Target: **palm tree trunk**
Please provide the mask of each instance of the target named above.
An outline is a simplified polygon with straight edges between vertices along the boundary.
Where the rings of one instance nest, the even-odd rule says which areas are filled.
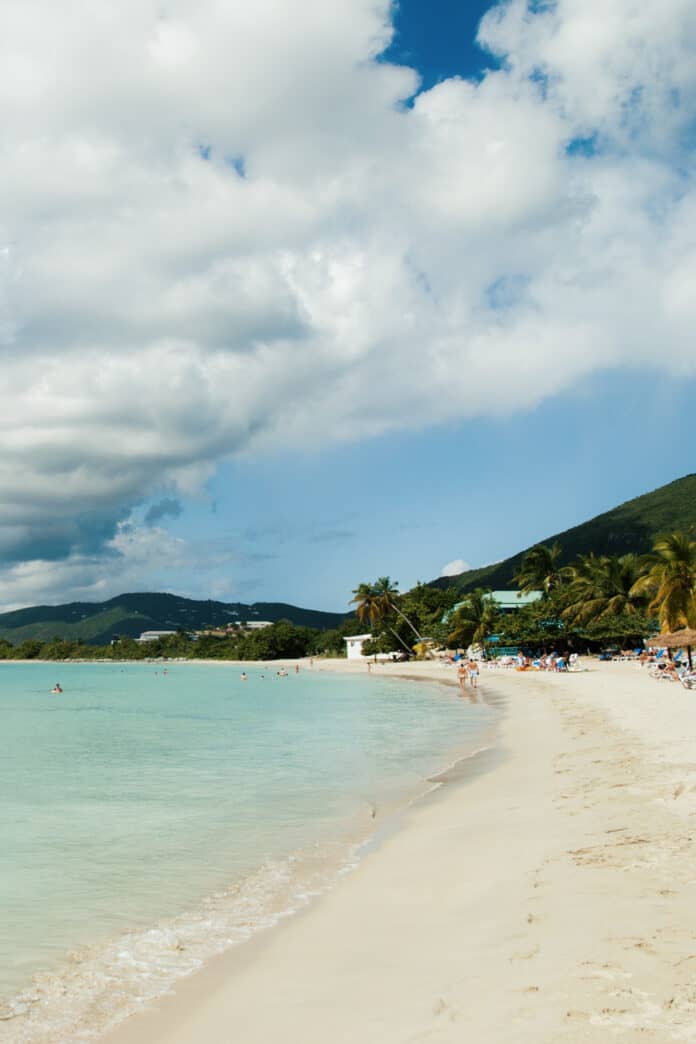
[[[392,602],[392,606],[394,610],[408,625],[417,637],[419,641],[423,641],[423,638],[415,627],[405,614]]]
[[[401,644],[406,651],[411,655],[412,651],[402,638],[398,634],[395,630],[390,627],[387,628],[392,634]]]

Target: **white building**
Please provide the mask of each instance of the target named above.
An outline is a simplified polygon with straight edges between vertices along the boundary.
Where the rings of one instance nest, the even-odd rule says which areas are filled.
[[[138,638],[135,639],[136,642],[143,643],[157,640],[162,638],[176,635],[179,632],[171,630],[155,630],[143,632]]]
[[[370,633],[361,635],[347,637],[343,639],[347,644],[347,658],[350,660],[358,660],[363,658],[362,647],[363,643],[372,637]]]

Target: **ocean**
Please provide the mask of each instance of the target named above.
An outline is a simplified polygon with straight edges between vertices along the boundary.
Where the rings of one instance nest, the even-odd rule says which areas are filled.
[[[365,840],[397,811],[428,788],[427,778],[454,758],[480,747],[495,715],[490,708],[459,699],[454,688],[402,679],[331,673],[306,669],[280,678],[273,666],[246,667],[246,682],[238,665],[164,664],[5,664],[0,665],[0,1042],[87,1041],[222,950],[304,905],[354,865]],[[50,693],[57,681],[64,692]]]

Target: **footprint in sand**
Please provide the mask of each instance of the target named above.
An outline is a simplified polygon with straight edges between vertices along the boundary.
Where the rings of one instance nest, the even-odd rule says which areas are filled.
[[[531,960],[539,954],[540,950],[540,946],[536,945],[530,951],[514,954],[509,958],[510,962],[526,960]]]
[[[452,1022],[456,1021],[460,1016],[460,1012],[446,1001],[444,998],[440,997],[434,1004],[432,1010],[436,1016],[446,1016]]]

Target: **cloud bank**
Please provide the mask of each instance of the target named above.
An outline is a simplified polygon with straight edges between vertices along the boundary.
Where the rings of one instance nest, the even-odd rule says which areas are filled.
[[[676,376],[696,373],[696,182],[696,11],[691,0],[565,0],[544,4],[515,0],[491,9],[481,25],[479,40],[501,63],[478,83],[452,78],[420,94],[415,71],[378,61],[393,35],[388,0],[348,0],[337,6],[318,1],[259,0],[252,9],[205,0],[125,0],[120,5],[6,1],[0,35],[2,135],[0,158],[0,342],[3,346],[0,483],[0,558],[11,571],[49,560],[68,567],[118,553],[119,526],[148,495],[173,500],[199,491],[222,458],[269,448],[371,436],[396,428],[528,408],[601,368],[657,367]]]

